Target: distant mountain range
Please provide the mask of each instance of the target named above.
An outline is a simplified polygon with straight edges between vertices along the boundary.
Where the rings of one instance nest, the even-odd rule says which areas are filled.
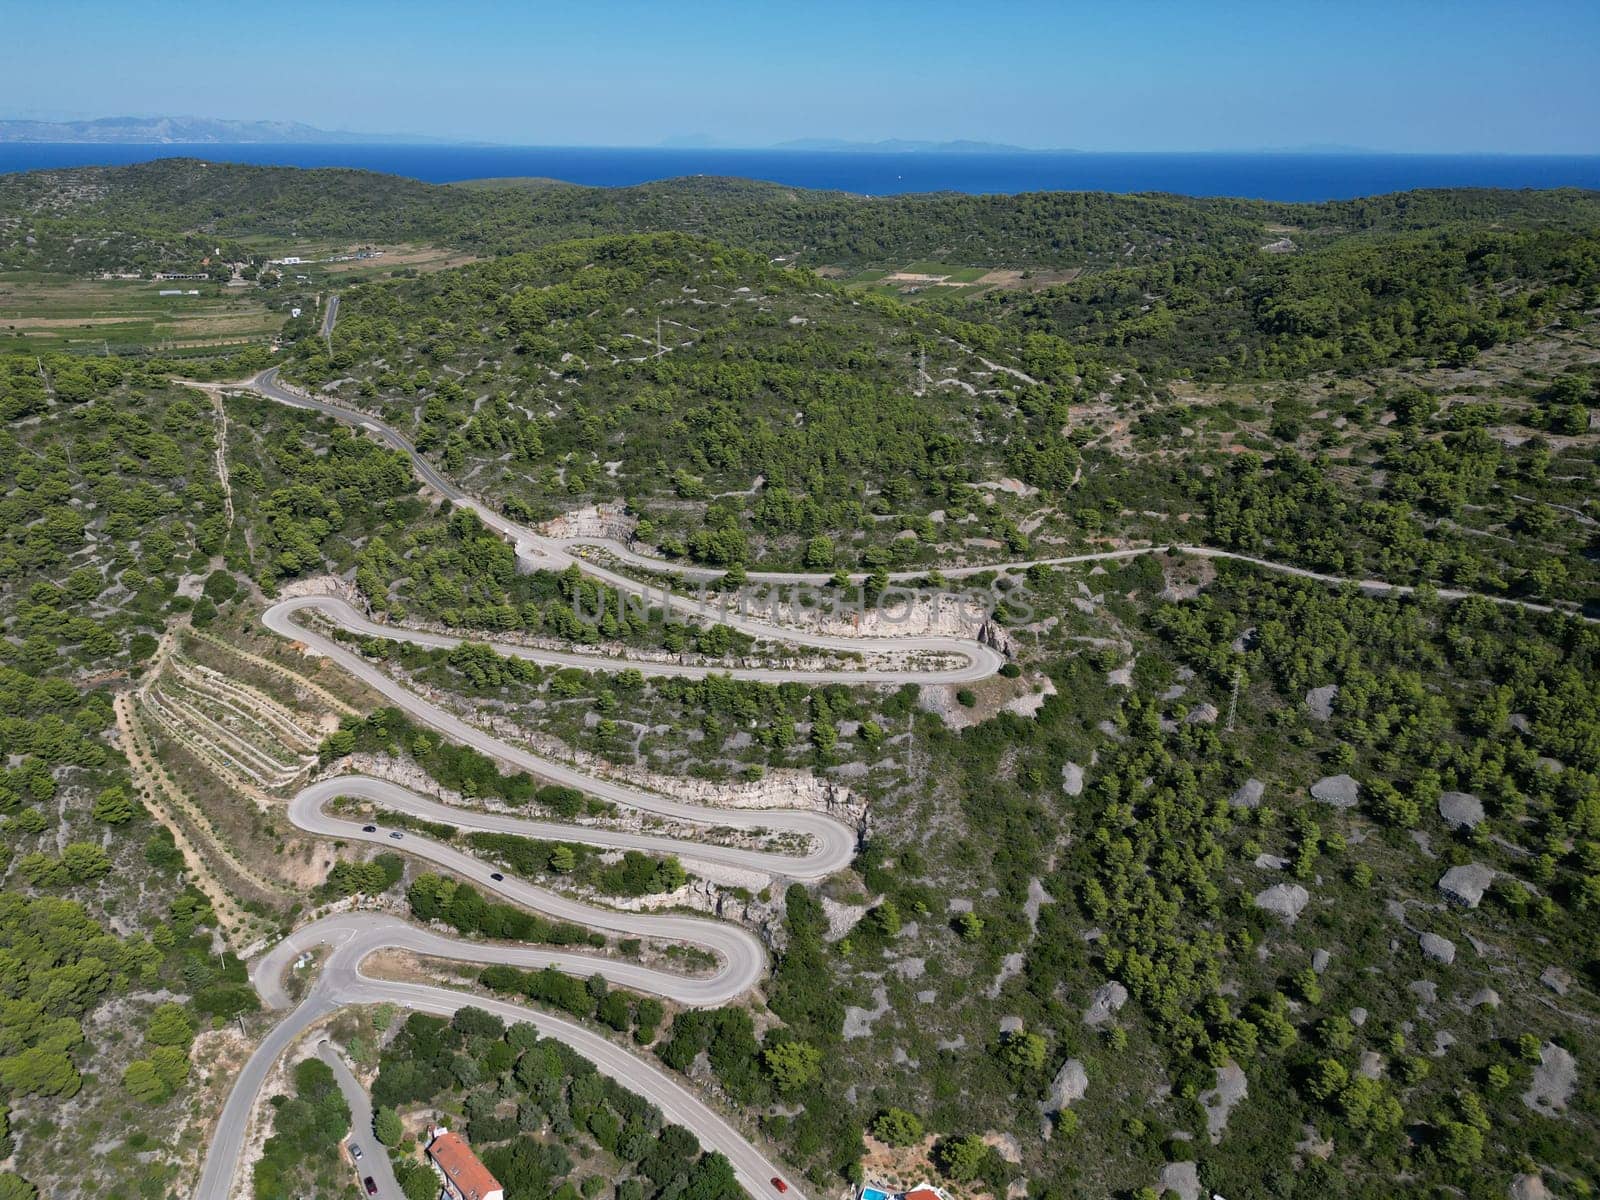
[[[0,119],[0,143],[179,144],[486,144],[404,133],[381,134],[326,130],[293,121],[244,121],[195,117],[129,117],[123,116],[70,121],[12,120]],[[869,142],[835,138],[802,138],[763,148],[777,150],[882,153],[1027,153],[1027,148],[1004,144],[969,140],[931,141],[892,139]],[[658,144],[661,149],[752,149],[701,133],[667,138]]]
[[[326,130],[292,121],[245,121],[197,117],[135,117],[123,116],[58,122],[26,119],[0,119],[0,143],[159,144],[338,144],[457,145],[486,146],[492,143],[405,133],[370,133]],[[1046,149],[967,139],[937,141],[895,138],[870,141],[825,137],[799,138],[759,147],[698,133],[671,137],[656,144],[659,149],[691,150],[695,149],[796,151],[877,154],[1071,154],[1071,149]],[[1303,154],[1371,154],[1380,152],[1344,145],[1309,145],[1214,152],[1221,153]]]
[[[447,144],[449,140],[410,134],[375,134],[324,130],[296,122],[266,121],[242,121],[189,117],[107,117],[89,120],[58,122],[0,119],[0,142],[18,143],[223,144],[278,143],[301,144],[371,144],[376,143]]]
[[[1028,153],[1034,151],[1030,148],[1006,144],[969,140],[934,141],[895,139],[867,142],[830,138],[807,138],[781,142],[771,148],[780,150],[827,151],[878,153]]]

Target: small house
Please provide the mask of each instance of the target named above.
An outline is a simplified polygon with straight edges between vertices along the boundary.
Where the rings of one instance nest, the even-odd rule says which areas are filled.
[[[454,1200],[505,1200],[502,1186],[481,1162],[463,1139],[447,1129],[430,1126],[426,1152],[429,1160],[441,1177],[444,1195]]]

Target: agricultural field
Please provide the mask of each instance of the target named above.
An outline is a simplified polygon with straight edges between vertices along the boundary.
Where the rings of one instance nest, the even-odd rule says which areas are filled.
[[[262,267],[280,273],[285,280],[314,288],[337,287],[399,275],[424,274],[471,263],[478,256],[455,248],[418,243],[373,243],[343,239],[287,239],[273,234],[238,239],[252,254],[268,260],[295,257],[303,259],[301,263]]]
[[[108,354],[205,350],[270,342],[283,323],[283,314],[274,311],[255,290],[229,287],[203,280],[91,279],[27,272],[0,273],[0,353],[97,352]],[[163,290],[197,291],[199,295],[160,295]]]

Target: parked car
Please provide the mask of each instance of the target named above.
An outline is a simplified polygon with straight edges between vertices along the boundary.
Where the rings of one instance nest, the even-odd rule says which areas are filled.
[[[362,1158],[363,1153],[361,1147],[357,1144],[353,1142],[349,1144],[349,1151],[353,1160],[358,1161]]]
[[[491,872],[490,875],[491,880],[499,882],[504,880],[504,875],[499,872]]]
[[[377,827],[371,824],[362,826],[362,832],[367,833],[377,832]]]
[[[399,831],[394,831],[389,833],[389,838],[393,840],[401,840],[403,837],[403,833]]]
[[[779,1193],[786,1193],[788,1190],[788,1185],[779,1177],[772,1177],[771,1183]]]
[[[369,1196],[376,1195],[378,1190],[375,1180],[371,1175],[364,1178],[363,1183],[366,1191]]]

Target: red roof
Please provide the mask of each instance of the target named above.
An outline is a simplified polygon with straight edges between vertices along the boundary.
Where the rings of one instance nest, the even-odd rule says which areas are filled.
[[[451,1185],[467,1200],[483,1200],[491,1194],[501,1190],[501,1185],[483,1165],[467,1144],[454,1132],[442,1132],[427,1147],[428,1154],[440,1168]]]
[[[938,1193],[932,1189],[928,1188],[919,1188],[905,1194],[904,1200],[942,1200]]]

